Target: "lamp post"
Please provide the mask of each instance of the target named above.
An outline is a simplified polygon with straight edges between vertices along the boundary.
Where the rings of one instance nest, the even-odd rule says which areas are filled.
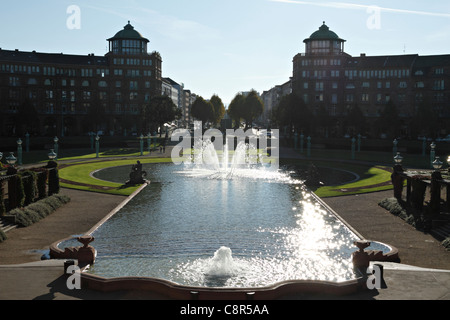
[[[100,137],[97,135],[95,139],[96,141],[96,158],[99,158],[99,143]]]
[[[393,154],[396,155],[398,151],[398,141],[396,138],[393,142]]]
[[[56,158],[57,158],[57,154],[55,152],[53,148],[52,150],[51,148],[50,153],[48,153],[49,162],[48,163],[47,168],[53,168],[57,167]]]
[[[294,150],[297,150],[298,146],[298,134],[299,133],[295,132],[294,137]]]
[[[26,138],[25,145],[27,154],[29,152],[30,136],[31,135],[27,132],[25,136]]]
[[[21,139],[19,138],[17,142],[17,146],[18,162],[17,160],[18,165],[22,165],[23,162],[22,159],[23,154],[22,149],[22,143],[23,143]]]
[[[426,154],[426,137],[423,137],[422,140],[423,140],[422,143],[422,156],[425,156]]]
[[[9,166],[8,167],[7,171],[7,175],[13,175],[17,173],[17,168],[16,170],[15,165],[17,160],[16,157],[15,157],[13,152],[10,152],[10,155],[6,157],[6,160]]]
[[[6,157],[6,160],[9,166],[8,165],[7,174],[9,176],[13,176],[8,179],[8,192],[9,204],[10,210],[17,208],[18,206],[17,186],[19,177],[15,176],[18,172],[15,166],[17,160],[12,151],[8,157]]]
[[[94,150],[94,134],[93,132],[89,132],[90,140],[90,146],[91,150]]]
[[[450,154],[447,159],[447,162],[449,167],[448,168],[448,173],[450,177]],[[1,161],[1,157],[0,155],[0,159]]]
[[[300,138],[300,152],[303,153],[304,151],[304,135],[305,134],[301,133]]]
[[[351,140],[351,144],[352,160],[356,159],[355,158],[355,143],[356,139],[353,137]]]
[[[147,136],[147,140],[149,155],[151,155],[151,136],[150,131]]]
[[[440,172],[440,168],[441,169],[443,165],[442,161],[440,161],[440,157],[436,157],[435,161],[432,164],[434,171],[433,173],[436,173],[437,176],[441,176]],[[437,174],[438,172],[439,174],[439,175]],[[442,177],[441,178],[442,180]]]
[[[140,142],[140,155],[143,156],[144,139],[144,136],[141,134],[140,138],[139,136]]]
[[[361,142],[362,137],[361,134],[358,134],[358,149],[357,149],[359,153],[361,150],[361,144],[362,140]]]
[[[434,170],[431,176],[431,186],[430,188],[431,190],[430,205],[432,213],[437,214],[440,212],[440,205],[441,195],[440,180],[442,180],[442,176],[440,170],[442,167],[443,163],[441,162],[439,157],[435,157],[437,158],[433,161],[432,166]]]
[[[431,149],[430,154],[430,159],[431,167],[434,168],[433,163],[435,161],[435,157],[436,149],[435,151],[436,145],[433,141],[431,145],[430,144]]]
[[[310,157],[311,155],[311,138],[312,137],[308,136],[307,141],[307,156]]]
[[[58,155],[58,150],[59,152],[58,148],[59,150],[58,144],[59,140],[56,136],[54,139],[54,149],[56,154]],[[57,159],[56,157],[55,160]]]

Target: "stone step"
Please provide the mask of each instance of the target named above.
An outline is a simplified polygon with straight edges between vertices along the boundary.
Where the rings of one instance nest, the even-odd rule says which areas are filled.
[[[0,218],[0,229],[5,233],[16,228],[18,226],[4,219]]]
[[[446,239],[446,238],[450,237],[450,223],[449,223],[433,229],[431,232],[434,236],[442,240]]]

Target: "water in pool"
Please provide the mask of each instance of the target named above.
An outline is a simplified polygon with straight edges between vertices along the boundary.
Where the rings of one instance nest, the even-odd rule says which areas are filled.
[[[216,287],[262,287],[288,280],[314,280],[343,281],[355,278],[350,256],[356,249],[352,242],[359,239],[335,216],[314,199],[301,183],[278,171],[270,173],[261,168],[237,170],[233,175],[220,175],[217,171],[188,169],[170,164],[153,164],[144,166],[151,184],[93,234],[96,240],[92,243],[98,253],[95,265],[90,268],[90,273],[105,277],[139,276],[165,279],[182,285]],[[123,182],[128,178],[129,166],[101,170],[94,175],[101,179]]]

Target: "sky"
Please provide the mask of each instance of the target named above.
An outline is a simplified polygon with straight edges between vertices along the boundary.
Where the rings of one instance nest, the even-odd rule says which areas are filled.
[[[333,31],[346,40],[345,51],[354,57],[364,53],[368,55],[389,55],[418,54],[423,55],[450,54],[450,2],[441,0],[418,1],[414,0],[366,1],[362,0],[312,1],[282,0],[133,0],[127,1],[107,0],[40,0],[22,0],[4,1],[0,15],[0,49],[88,55],[86,54],[106,55],[108,47],[107,39],[113,36],[130,21],[137,31],[150,40],[149,51],[159,51],[163,60],[163,76],[184,84],[185,88],[207,99],[216,93],[227,106],[237,93],[254,89],[260,93],[287,82],[292,75],[292,61],[294,56],[305,51],[303,40],[307,38],[325,22]]]

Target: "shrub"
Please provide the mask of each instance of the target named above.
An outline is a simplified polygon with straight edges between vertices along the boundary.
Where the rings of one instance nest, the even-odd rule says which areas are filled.
[[[55,194],[58,194],[60,189],[59,182],[59,176],[57,167],[56,168],[50,169],[48,175],[48,196],[51,196]]]
[[[15,223],[21,227],[28,227],[46,217],[52,213],[58,208],[70,201],[70,198],[64,195],[60,195],[58,194],[45,199],[41,200],[26,207],[22,209],[16,209],[11,211],[10,214],[15,216]]]
[[[15,209],[11,211],[10,214],[15,216],[15,223],[20,227],[28,227],[32,225],[33,223],[31,219],[25,213],[23,209]]]
[[[46,171],[41,171],[37,173],[37,179],[36,183],[37,187],[37,196],[39,200],[47,197],[47,190],[46,186],[47,176],[47,171],[45,170]]]
[[[26,206],[34,202],[34,201],[36,197],[36,174],[32,171],[27,170],[21,173],[25,197],[24,202],[24,206]]]
[[[17,182],[16,187],[17,185],[17,199],[18,207],[22,207],[24,206],[25,198],[24,186],[22,180],[20,176],[16,176]]]

